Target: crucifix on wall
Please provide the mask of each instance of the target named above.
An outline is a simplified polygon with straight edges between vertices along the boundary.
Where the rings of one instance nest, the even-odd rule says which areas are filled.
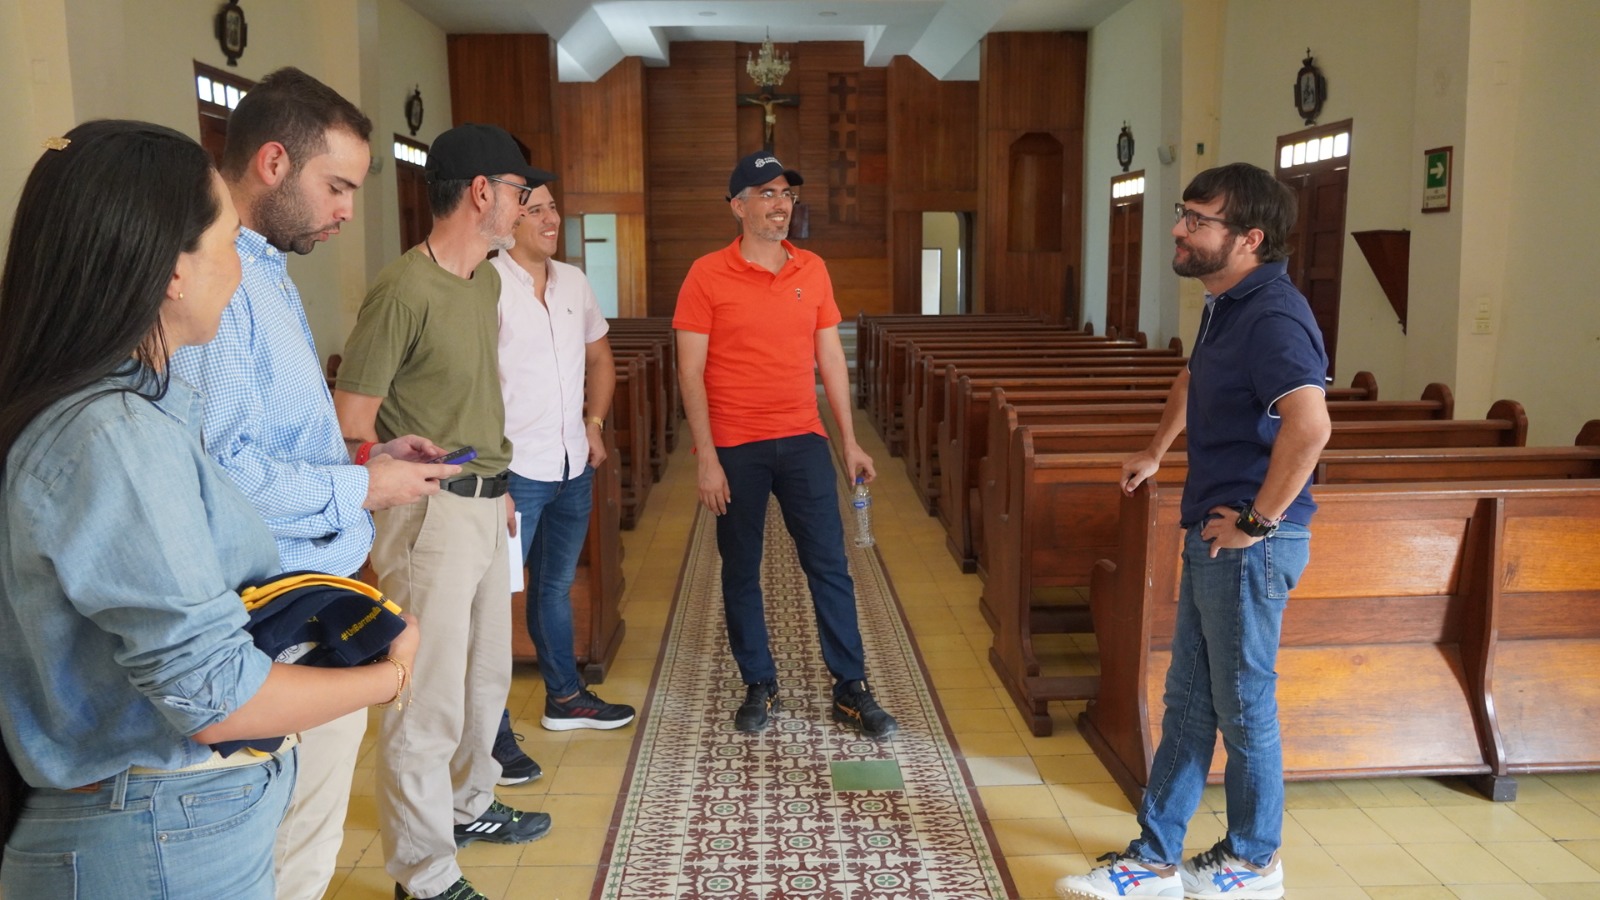
[[[772,92],[773,86],[763,86],[759,93],[738,94],[738,105],[750,105],[763,107],[764,113],[764,149],[770,151],[774,149],[774,132],[777,121],[776,107],[781,106],[799,106],[801,96],[790,94],[777,94]]]
[[[788,54],[777,55],[769,33],[758,54],[751,53],[748,58],[746,71],[758,88],[757,92],[737,95],[738,105],[761,106],[764,112],[764,125],[763,129],[764,149],[771,152],[774,148],[774,138],[778,106],[798,106],[801,98],[796,94],[780,94],[776,92],[791,69]]]

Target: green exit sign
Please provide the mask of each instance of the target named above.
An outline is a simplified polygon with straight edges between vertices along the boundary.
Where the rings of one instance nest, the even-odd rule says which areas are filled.
[[[1422,212],[1444,212],[1449,210],[1451,205],[1451,171],[1452,147],[1443,147],[1425,151]]]

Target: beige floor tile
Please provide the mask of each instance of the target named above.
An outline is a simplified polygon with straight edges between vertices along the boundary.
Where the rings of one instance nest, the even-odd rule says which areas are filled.
[[[1290,810],[1305,809],[1352,809],[1356,807],[1356,803],[1333,782],[1307,781],[1298,781],[1285,784],[1285,808]]]
[[[1134,809],[1119,787],[1112,783],[1087,783],[1081,784],[1050,785],[1048,789],[1062,813],[1070,819],[1079,816],[1100,816],[1116,813],[1133,813]]]
[[[947,715],[958,710],[1001,709],[1008,701],[992,688],[971,688],[969,689],[956,689],[941,691],[938,695],[939,702]]]
[[[1067,820],[1083,853],[1092,859],[1108,852],[1121,852],[1127,847],[1130,841],[1138,837],[1140,830],[1135,816],[1131,814],[1109,816],[1082,816]]]
[[[378,840],[378,833],[376,829],[356,829],[346,828],[337,858],[336,866],[340,868],[354,868],[373,845],[380,845],[380,849],[377,855],[381,857],[381,841]]]
[[[1014,733],[956,734],[956,743],[958,752],[965,757],[1004,757],[1029,755],[1021,739]]]
[[[524,866],[517,869],[507,887],[505,898],[538,898],[552,900],[587,900],[591,895],[598,871],[598,867],[569,865],[555,866]]]
[[[1395,806],[1418,806],[1425,805],[1426,801],[1412,788],[1401,779],[1375,779],[1343,780],[1335,782],[1336,786],[1359,806],[1363,808]]]
[[[621,765],[599,766],[582,766],[566,765],[547,777],[551,779],[549,794],[596,794],[614,798],[618,795],[625,772]]]
[[[1023,856],[1056,855],[1080,852],[1077,839],[1065,820],[1060,818],[1039,818],[1035,819],[1008,819],[991,821],[991,828],[1004,856],[1008,860]]]
[[[1363,886],[1382,885],[1422,885],[1438,883],[1434,875],[1401,847],[1391,844],[1374,845],[1339,845],[1325,848],[1329,856],[1358,884]],[[1451,845],[1424,845],[1447,847]]]
[[[946,717],[952,730],[958,734],[993,733],[1014,734],[1017,730],[1007,710],[998,708],[984,709],[946,710]]]
[[[1380,826],[1395,841],[1405,843],[1455,842],[1469,842],[1473,839],[1464,831],[1444,816],[1437,808],[1429,806],[1381,806],[1363,809],[1366,815]]]
[[[1048,784],[1076,784],[1110,782],[1111,776],[1097,758],[1091,754],[1080,753],[1067,755],[1035,755],[1033,759],[1041,776]]]
[[[1600,838],[1600,816],[1574,801],[1564,799],[1560,801],[1533,803],[1516,802],[1515,806],[1517,813],[1549,837],[1556,840],[1584,840]]]
[[[1035,898],[1052,898],[1056,896],[1053,887],[1055,881],[1063,876],[1087,871],[1093,864],[1080,854],[1064,853],[1053,855],[1023,856],[1008,862],[1008,867],[1019,897],[1028,900]]]
[[[1355,886],[1356,882],[1351,877],[1325,849],[1314,846],[1285,846],[1280,851],[1284,867],[1285,885],[1293,891],[1293,896],[1297,896],[1302,888],[1346,888]]]
[[[1285,896],[1291,896],[1296,900],[1367,900],[1371,896],[1363,889],[1354,885],[1342,887],[1303,888],[1296,886],[1291,893]]]
[[[1003,786],[977,788],[989,820],[1037,818],[1058,818],[1061,814],[1047,787],[1041,785]]]
[[[1450,889],[1453,895],[1461,900],[1541,900],[1544,896],[1535,886],[1518,883],[1514,884],[1471,885],[1452,885]]]
[[[1600,871],[1600,840],[1563,841],[1562,846],[1592,867]]]
[[[331,886],[327,896],[328,900],[389,900],[393,899],[395,882],[382,868],[360,868],[349,871],[345,878],[335,887]]]
[[[525,846],[518,863],[523,866],[559,866],[599,864],[609,830],[604,827],[578,827],[569,825],[553,826],[546,837]]]
[[[1567,773],[1541,776],[1541,778],[1561,793],[1575,800],[1591,805],[1591,809],[1595,808],[1592,804],[1600,804],[1600,773]]]
[[[553,828],[568,826],[579,827],[610,827],[618,797],[599,794],[568,794],[547,797],[541,805],[543,810],[552,816]]]
[[[968,757],[966,763],[973,784],[980,787],[1006,785],[1035,785],[1043,783],[1031,757]]]
[[[1530,883],[1580,882],[1600,884],[1600,873],[1560,844],[1546,841],[1518,843],[1489,843],[1482,846],[1512,870],[1524,881]]]
[[[1508,805],[1483,804],[1470,806],[1440,806],[1441,814],[1464,831],[1474,840],[1480,842],[1509,841],[1523,841],[1547,839],[1545,834]]]
[[[1549,900],[1600,900],[1600,884],[1540,884],[1531,886],[1540,896]]]
[[[1368,896],[1374,900],[1458,900],[1458,895],[1451,888],[1439,885],[1414,885],[1412,886],[1370,886],[1365,889]]]
[[[1396,840],[1362,810],[1352,809],[1293,809],[1287,814],[1304,827],[1318,843],[1325,846],[1338,845],[1368,845],[1392,843]]]
[[[1433,873],[1437,882],[1449,885],[1460,884],[1497,884],[1516,883],[1524,881],[1509,867],[1489,853],[1483,845],[1456,843],[1404,844],[1406,851]]]

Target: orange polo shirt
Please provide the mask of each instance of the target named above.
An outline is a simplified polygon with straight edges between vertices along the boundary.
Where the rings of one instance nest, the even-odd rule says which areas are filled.
[[[726,248],[699,258],[692,266],[680,290],[672,327],[710,336],[704,378],[714,443],[722,447],[807,433],[826,435],[817,404],[815,333],[842,321],[825,265],[818,255],[782,242],[790,258],[776,275],[741,257],[738,238]]]

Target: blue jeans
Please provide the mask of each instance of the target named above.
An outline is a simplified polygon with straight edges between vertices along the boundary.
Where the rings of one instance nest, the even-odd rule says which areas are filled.
[[[209,897],[273,900],[275,889],[273,869],[273,840],[289,801],[295,779],[297,750],[259,764],[216,770],[155,775],[119,775],[101,782],[95,791],[36,789],[27,797],[22,817],[6,848],[0,891],[11,897],[85,898],[136,897],[163,900]]]
[[[585,543],[592,505],[592,468],[586,466],[580,475],[557,482],[534,481],[510,472],[509,491],[521,516],[519,533],[527,574],[525,598],[527,626],[538,656],[538,663],[548,697],[568,697],[583,687],[575,663],[572,609],[570,591],[576,567]]]
[[[810,590],[824,659],[837,684],[865,678],[864,653],[857,618],[854,589],[844,549],[844,533],[838,507],[837,476],[827,438],[812,433],[716,448],[732,497],[725,514],[717,518],[717,540],[722,562],[722,590],[730,647],[746,685],[775,680],[777,672],[769,647],[760,577],[768,496],[776,496]]]
[[[1143,831],[1127,852],[1150,862],[1172,865],[1181,861],[1186,827],[1201,798],[1220,728],[1227,757],[1224,778],[1228,829],[1224,843],[1231,854],[1255,865],[1266,864],[1280,845],[1284,798],[1282,752],[1277,712],[1275,663],[1287,600],[1309,560],[1310,532],[1301,526],[1285,522],[1275,535],[1242,550],[1222,549],[1214,560],[1197,524],[1185,534],[1179,598],[1165,689],[1161,739],[1138,816]]]

